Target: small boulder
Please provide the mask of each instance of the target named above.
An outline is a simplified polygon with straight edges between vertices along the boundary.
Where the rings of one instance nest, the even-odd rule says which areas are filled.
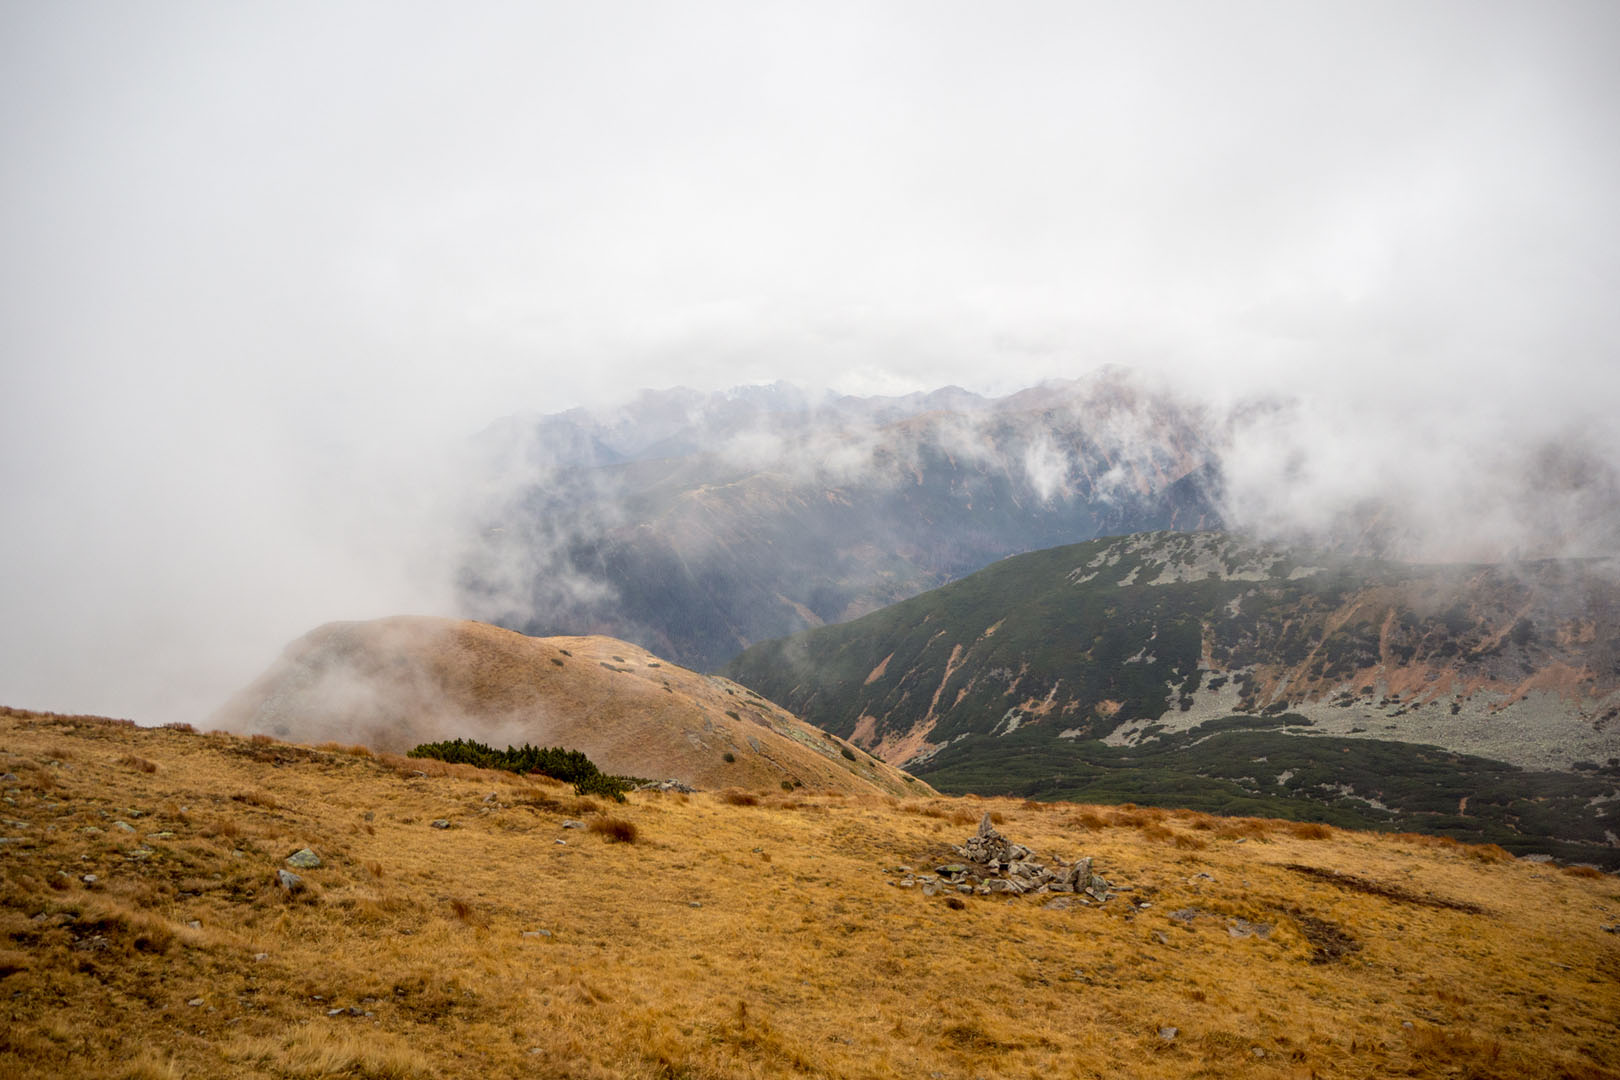
[[[278,886],[289,895],[296,895],[304,891],[306,887],[302,877],[284,869],[278,869],[276,873]]]
[[[435,819],[430,824],[433,829],[447,830],[453,826],[450,821],[446,819]]]
[[[320,858],[310,849],[305,847],[288,856],[285,861],[287,865],[299,869],[310,869],[319,868],[322,864]]]

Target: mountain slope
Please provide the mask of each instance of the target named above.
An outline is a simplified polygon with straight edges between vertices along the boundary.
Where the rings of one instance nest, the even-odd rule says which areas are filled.
[[[637,647],[604,637],[534,639],[490,625],[436,618],[398,617],[369,622],[328,624],[293,642],[270,669],[220,708],[213,721],[225,729],[307,740],[352,743],[399,752],[424,742],[466,737],[497,746],[528,744],[581,750],[607,773],[660,779],[674,778],[699,787],[777,788],[781,784],[821,791],[907,793],[924,787],[892,767],[851,749],[742,687],[666,663]]]
[[[853,622],[754,647],[733,660],[726,673],[886,759],[917,769],[948,789],[1079,795],[1116,790],[1128,771],[1130,797],[1179,764],[1179,797],[1197,787],[1208,805],[1261,805],[1300,796],[1331,804],[1367,823],[1394,822],[1388,809],[1431,816],[1404,822],[1411,827],[1506,830],[1583,841],[1613,859],[1607,838],[1620,827],[1603,816],[1614,783],[1595,774],[1620,762],[1620,596],[1611,565],[1592,561],[1551,561],[1507,567],[1427,567],[1331,557],[1208,534],[1147,534],[1099,541],[1008,559],[961,581]],[[1417,792],[1423,763],[1390,741],[1442,747],[1454,773],[1449,813]],[[1294,749],[1342,762],[1325,773],[1278,751],[1289,732],[1341,740]],[[1501,806],[1476,797],[1487,776],[1497,777]],[[1528,772],[1588,766],[1580,776]],[[1548,798],[1557,806],[1556,826],[1543,821]]]
[[[0,775],[8,775],[0,879],[0,1075],[31,1078],[486,1077],[580,1078],[1111,1076],[1275,1078],[1620,1077],[1612,992],[1620,970],[1617,881],[1507,859],[1493,849],[1182,813],[972,800],[776,795],[743,807],[717,796],[637,793],[605,813],[559,786],[501,773],[0,709]],[[930,875],[987,813],[1043,863],[1087,857],[1115,894],[1104,903],[1071,895],[934,895],[896,867]],[[275,883],[288,855],[308,846],[321,860],[291,897]],[[563,828],[571,817],[603,830]]]
[[[712,671],[750,643],[854,617],[961,576],[1007,554],[1141,528],[1191,528],[1210,523],[1211,454],[1195,416],[1125,382],[1100,380],[1055,384],[992,401],[950,390],[904,399],[839,399],[812,405],[779,390],[766,400],[685,394],[643,395],[630,412],[635,422],[568,415],[538,425],[530,440],[507,424],[505,457],[492,449],[491,471],[527,478],[488,506],[464,566],[462,602],[473,616],[533,634],[597,632],[632,640],[689,666]]]

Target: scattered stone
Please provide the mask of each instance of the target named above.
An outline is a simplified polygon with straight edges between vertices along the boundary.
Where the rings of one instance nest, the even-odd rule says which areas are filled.
[[[187,1001],[187,1005],[190,1007],[198,1007],[204,1004],[204,999],[199,997],[200,998],[194,998]]]
[[[80,831],[88,835],[104,835],[104,831],[98,827],[94,826],[83,826]]]
[[[498,796],[496,792],[490,792],[481,800],[485,804],[497,803],[498,799]]]
[[[1159,945],[1168,945],[1169,941],[1168,936],[1162,931],[1156,930],[1151,933],[1152,940]]]
[[[123,820],[119,819],[114,821],[114,827],[126,833],[134,834],[137,831],[133,825]]]
[[[1204,913],[1198,909],[1184,908],[1170,913],[1169,918],[1182,922],[1189,923]]]
[[[97,875],[92,873],[82,874],[81,881],[88,885],[93,885],[99,880]]]
[[[278,885],[290,895],[296,895],[302,892],[306,887],[302,877],[284,869],[278,869],[276,873]]]
[[[150,848],[140,847],[124,852],[125,858],[138,860],[146,858],[150,856],[154,853]]]
[[[1175,1040],[1179,1033],[1179,1028],[1172,1026],[1163,1026],[1158,1031],[1158,1036],[1162,1041],[1171,1042]]]
[[[171,839],[176,835],[171,831],[160,831],[148,835],[148,839]]]
[[[285,859],[286,865],[299,869],[308,869],[319,868],[322,864],[320,858],[310,849],[306,847],[295,852]]]
[[[660,781],[650,781],[636,785],[635,790],[649,790],[667,793],[671,792],[688,794],[695,793],[697,789],[676,779],[668,779]]]
[[[1613,924],[1600,924],[1600,927],[1603,931],[1611,934],[1620,933],[1620,926]]]
[[[522,936],[526,938],[549,938],[553,935],[550,930],[542,929],[522,932]]]
[[[567,842],[561,839],[557,839],[554,841],[554,845],[559,846],[566,846]]]
[[[188,920],[186,924],[190,928],[196,930],[200,930],[202,927],[200,920],[192,919],[194,920]]]
[[[435,819],[430,824],[433,829],[449,830],[452,826],[450,821],[446,819]]]
[[[565,829],[582,829],[586,827],[583,822],[576,820],[565,820],[561,827]]]
[[[262,952],[254,954],[253,958],[255,962],[263,962],[269,959],[269,954],[265,952]]]
[[[7,772],[0,776],[0,783],[8,783],[12,784],[19,783],[19,778],[15,773]]]
[[[701,902],[695,901],[690,901],[688,907],[695,909],[699,909],[703,906]]]
[[[1272,928],[1270,924],[1249,922],[1240,918],[1234,918],[1229,922],[1228,931],[1230,937],[1238,939],[1252,937],[1269,938]]]

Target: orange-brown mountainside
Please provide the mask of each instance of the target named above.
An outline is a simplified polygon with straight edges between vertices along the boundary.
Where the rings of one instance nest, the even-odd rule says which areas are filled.
[[[1338,822],[1441,830],[1506,844],[1530,833],[1592,847],[1559,855],[1605,862],[1620,856],[1620,816],[1608,813],[1620,779],[1620,564],[1613,560],[1549,560],[1510,565],[1412,566],[1260,544],[1218,533],[1153,533],[1097,541],[1010,558],[958,582],[854,621],[754,647],[729,664],[726,673],[818,724],[926,777],[943,790],[1142,802],[1179,799],[1208,810],[1293,814],[1282,801],[1304,799]]]
[[[1620,885],[1613,876],[1508,858],[1500,849],[1262,819],[1226,819],[1179,811],[988,800],[768,792],[631,793],[627,804],[599,804],[553,782],[434,761],[0,710],[0,1076],[18,1080],[80,1076],[122,1080],[531,1078],[538,1080],[1045,1078],[1615,1080],[1620,1076]],[[1030,853],[998,873],[975,829],[987,812],[999,836]],[[1034,868],[1085,872],[1084,887],[1011,888]]]
[[[755,693],[720,677],[701,675],[664,661],[629,643],[605,637],[532,638],[482,623],[425,617],[394,617],[374,621],[330,623],[293,642],[271,668],[217,711],[213,722],[229,730],[316,742],[357,743],[381,750],[403,751],[421,743],[463,738],[494,745],[554,746],[582,751],[606,773],[655,779],[676,779],[695,787],[798,787],[820,791],[905,793],[926,787],[890,766],[818,730]]]

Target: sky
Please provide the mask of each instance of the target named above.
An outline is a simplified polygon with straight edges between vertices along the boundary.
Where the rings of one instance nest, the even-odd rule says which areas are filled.
[[[1620,467],[1620,65],[1620,7],[1608,2],[838,3],[96,3],[0,4],[0,589],[0,702],[25,707],[192,720],[269,663],[282,643],[325,620],[449,609],[446,526],[458,501],[457,447],[497,417],[605,403],[638,387],[716,388],[781,379],[856,393],[894,393],[954,384],[990,394],[1123,363],[1216,408],[1261,395],[1291,403],[1231,451],[1237,503],[1254,521],[1276,521],[1394,488],[1453,534],[1525,512],[1497,487],[1536,488],[1515,448],[1571,445]]]

